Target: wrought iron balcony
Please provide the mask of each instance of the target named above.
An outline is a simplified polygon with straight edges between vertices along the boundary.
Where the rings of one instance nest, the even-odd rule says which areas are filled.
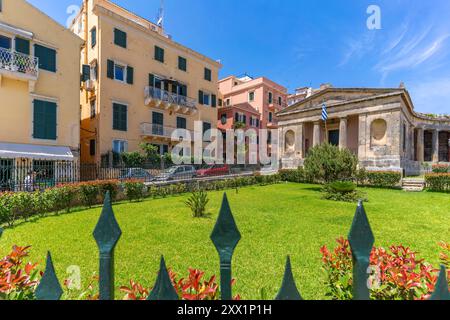
[[[164,126],[162,125],[155,124],[149,123],[141,123],[141,133],[143,136],[156,137],[168,139],[171,139],[173,132],[178,129],[177,128]],[[191,140],[193,137],[193,133],[191,130],[187,130],[189,131],[191,135]]]
[[[191,98],[174,93],[168,92],[168,91],[153,87],[145,87],[145,104],[147,105],[159,107],[166,109],[172,108],[175,112],[179,112],[187,114],[190,113],[194,113],[197,111],[196,104],[196,100]]]
[[[12,75],[14,77],[32,80],[37,80],[39,72],[38,58],[27,55],[10,49],[0,48],[0,73]]]

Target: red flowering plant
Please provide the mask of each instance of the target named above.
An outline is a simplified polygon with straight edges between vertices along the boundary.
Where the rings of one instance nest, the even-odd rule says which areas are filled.
[[[370,258],[370,269],[371,275],[369,279],[371,296],[371,299],[378,300],[416,300],[427,299],[433,291],[438,278],[438,270],[434,268],[423,260],[417,258],[417,253],[406,247],[401,246],[392,246],[387,250],[383,248],[374,248],[371,253]],[[353,283],[352,266],[352,255],[348,240],[341,237],[337,241],[338,245],[331,253],[326,246],[321,248],[323,267],[327,275],[326,283],[327,287],[327,296],[337,300],[348,300],[352,299],[352,287]],[[441,258],[446,256],[441,254]]]
[[[25,263],[25,259],[29,254],[29,247],[24,247],[14,246],[10,254],[0,260],[0,299],[7,300],[34,300],[34,292],[39,282],[38,278],[40,278],[42,274],[36,269],[37,264]]]
[[[219,287],[216,281],[216,276],[212,276],[208,281],[203,280],[205,273],[196,269],[189,269],[189,274],[187,278],[178,279],[177,274],[170,270],[169,271],[169,275],[175,290],[178,294],[181,300],[219,300]],[[146,300],[152,290],[132,280],[131,279],[129,286],[124,286],[119,289],[125,293],[124,300]],[[234,300],[241,300],[239,295],[234,298]],[[234,284],[235,280],[231,283]]]

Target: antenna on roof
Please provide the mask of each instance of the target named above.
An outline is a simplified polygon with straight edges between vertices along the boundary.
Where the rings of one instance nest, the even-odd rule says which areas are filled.
[[[158,12],[157,25],[162,29],[164,29],[164,0],[161,0],[160,5],[159,11]]]

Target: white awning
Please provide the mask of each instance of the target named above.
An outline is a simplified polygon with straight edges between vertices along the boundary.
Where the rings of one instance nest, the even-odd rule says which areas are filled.
[[[0,142],[0,158],[12,159],[17,158],[25,158],[39,160],[50,160],[73,161],[74,157],[69,147],[51,146],[34,145],[24,144],[18,144],[4,143]]]
[[[0,22],[0,29],[1,31],[15,35],[17,35],[26,39],[31,40],[33,37],[33,33],[29,31],[25,30]]]

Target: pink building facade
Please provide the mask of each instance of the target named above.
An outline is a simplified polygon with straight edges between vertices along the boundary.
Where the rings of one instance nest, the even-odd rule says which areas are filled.
[[[239,128],[244,130],[253,129],[259,134],[259,129],[278,129],[278,121],[275,114],[287,107],[287,98],[288,96],[286,88],[264,77],[260,77],[255,79],[247,76],[241,77],[230,76],[219,81],[219,90],[220,96],[218,114],[218,129],[224,132],[228,129],[233,129],[239,122]],[[270,152],[270,142],[269,144],[269,154]],[[270,133],[268,139],[270,141]]]
[[[221,101],[219,101],[218,122],[218,128],[224,130],[234,128],[236,122],[242,122],[241,126],[246,129],[252,128],[255,129],[278,129],[278,121],[276,117],[276,113],[284,109],[287,105],[287,89],[280,85],[264,77],[260,77],[255,79],[247,76],[239,78],[234,76],[230,76],[219,81],[219,90],[221,97]]]

